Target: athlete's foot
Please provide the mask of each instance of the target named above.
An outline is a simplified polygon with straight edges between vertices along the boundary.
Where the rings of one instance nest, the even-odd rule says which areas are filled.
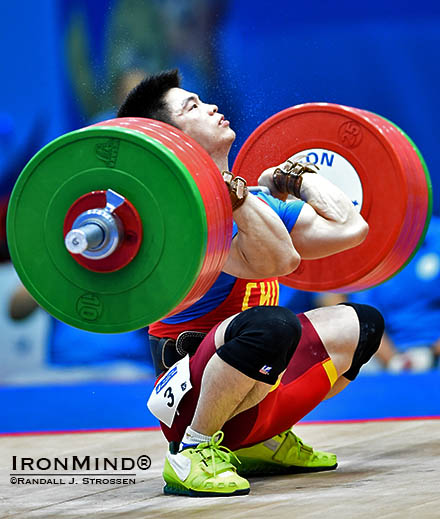
[[[307,445],[290,430],[289,430],[265,441],[252,446],[234,451],[235,455],[241,463],[233,462],[237,469],[238,474],[245,477],[254,476],[273,475],[299,473],[315,472],[333,470],[337,468],[337,458],[335,454],[325,452],[315,451],[312,447]]]
[[[224,434],[220,431],[214,434],[210,442],[202,443],[194,447],[189,447],[175,454],[167,453],[163,475],[165,481],[164,494],[186,495],[194,497],[213,497],[249,494],[250,489],[249,482],[238,475],[235,466],[230,462],[235,457],[229,449],[220,445]],[[233,461],[238,464],[237,460]]]

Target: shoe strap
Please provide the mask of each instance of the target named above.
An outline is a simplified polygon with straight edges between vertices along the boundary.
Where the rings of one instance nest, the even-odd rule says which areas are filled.
[[[298,457],[299,457],[301,451],[305,451],[310,454],[314,453],[313,452],[313,448],[303,443],[301,439],[294,434],[293,432],[289,431],[285,436],[282,442],[279,447],[274,454],[272,458],[276,461],[281,462],[285,460],[290,454],[293,449]]]

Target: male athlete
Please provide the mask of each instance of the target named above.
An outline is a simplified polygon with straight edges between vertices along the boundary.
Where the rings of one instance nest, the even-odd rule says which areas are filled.
[[[235,495],[248,493],[250,487],[243,475],[321,470],[336,468],[336,458],[333,454],[315,452],[292,433],[290,428],[324,399],[337,393],[356,377],[361,367],[377,350],[383,331],[383,319],[375,309],[366,305],[343,305],[318,309],[296,316],[288,310],[277,306],[278,284],[277,277],[295,269],[301,260],[324,257],[353,247],[362,242],[368,231],[368,226],[347,197],[335,186],[319,175],[312,166],[288,160],[281,165],[265,171],[260,180],[277,198],[267,195],[255,196],[237,188],[241,182],[223,173],[231,192],[235,225],[231,251],[223,271],[208,293],[187,310],[150,326],[152,353],[158,374],[166,372],[157,382],[153,400],[164,433],[170,443],[164,470],[165,493],[199,496]],[[216,106],[204,103],[197,95],[181,89],[177,70],[146,78],[130,93],[118,113],[118,117],[145,117],[160,120],[179,128],[202,145],[222,172],[228,171],[228,154],[236,135]],[[284,202],[289,193],[299,198],[294,202]],[[176,404],[176,394],[181,394],[181,402]],[[189,368],[184,364],[190,354]]]

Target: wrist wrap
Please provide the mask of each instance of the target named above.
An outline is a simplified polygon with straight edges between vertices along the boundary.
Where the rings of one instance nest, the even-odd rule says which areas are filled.
[[[234,211],[241,206],[244,202],[248,194],[247,181],[243,178],[238,176],[234,177],[232,173],[228,171],[223,171],[222,174],[224,180],[229,190],[232,207],[233,212]]]
[[[276,188],[280,193],[293,195],[297,198],[300,198],[300,193],[302,182],[302,175],[305,173],[317,173],[319,169],[316,165],[307,162],[303,163],[289,159],[282,165],[276,168],[273,174],[273,181]],[[304,157],[297,157],[297,160],[299,160]]]

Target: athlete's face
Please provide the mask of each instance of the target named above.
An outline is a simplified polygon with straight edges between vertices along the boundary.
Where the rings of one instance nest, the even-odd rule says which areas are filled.
[[[184,90],[180,88],[172,88],[165,94],[165,101],[169,108],[173,122],[184,132],[195,140],[212,156],[225,150],[227,153],[235,138],[235,133],[230,127],[229,121],[226,120],[223,115],[218,112],[218,108],[216,105],[203,103],[196,94]]]

